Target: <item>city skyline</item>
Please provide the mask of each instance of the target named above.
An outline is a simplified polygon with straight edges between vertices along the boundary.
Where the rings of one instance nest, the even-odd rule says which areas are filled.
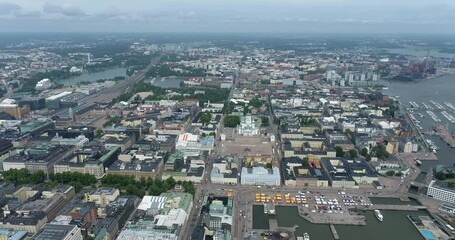
[[[7,32],[259,32],[332,33],[450,33],[455,21],[451,16],[455,9],[454,1],[443,0],[431,2],[421,0],[413,1],[390,1],[328,0],[319,1],[311,0],[298,1],[294,0],[279,1],[275,0],[257,1],[218,1],[198,0],[189,2],[181,0],[175,0],[167,1],[159,0],[151,2],[142,0],[136,0],[131,2],[117,1],[89,1],[23,0],[9,1],[0,1],[0,32]]]

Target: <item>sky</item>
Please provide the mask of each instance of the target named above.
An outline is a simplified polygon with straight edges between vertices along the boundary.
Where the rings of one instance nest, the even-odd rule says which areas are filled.
[[[291,33],[448,33],[453,34],[455,27],[455,0],[0,0],[0,32],[218,32],[227,32],[246,33],[250,32]]]

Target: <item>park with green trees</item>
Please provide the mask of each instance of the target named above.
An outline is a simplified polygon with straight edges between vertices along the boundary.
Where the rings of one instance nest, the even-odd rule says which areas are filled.
[[[134,195],[142,198],[145,194],[154,195],[158,195],[164,192],[168,191],[172,189],[178,184],[182,186],[186,192],[192,194],[194,197],[196,190],[194,184],[190,181],[175,181],[172,177],[165,180],[150,178],[141,178],[140,180],[136,180],[134,176],[124,175],[109,174],[101,179],[101,186],[108,187],[114,187],[119,189],[123,194]]]
[[[233,128],[240,124],[240,117],[236,115],[229,115],[224,118],[224,126],[227,127]]]
[[[113,187],[117,188],[125,195],[134,195],[142,198],[145,194],[154,195],[158,195],[174,188],[177,184],[182,185],[185,192],[195,195],[196,189],[193,182],[189,181],[175,181],[172,177],[165,180],[150,178],[141,178],[140,180],[136,180],[134,176],[124,175],[108,174],[101,179],[101,185],[99,185],[95,176],[87,173],[69,172],[50,174],[48,179],[43,171],[31,172],[27,169],[11,169],[2,173],[5,182],[12,183],[16,185],[28,184],[50,186],[55,186],[65,184],[73,186],[77,192],[78,192],[87,187],[94,188],[99,186],[106,187]]]

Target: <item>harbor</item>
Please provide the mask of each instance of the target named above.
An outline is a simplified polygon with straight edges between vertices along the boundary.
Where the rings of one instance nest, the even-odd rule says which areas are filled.
[[[338,192],[316,191],[295,191],[291,193],[283,192],[259,192],[252,194],[253,203],[252,210],[252,228],[250,233],[258,239],[265,238],[270,239],[299,239],[306,234],[313,239],[342,239],[362,239],[369,237],[368,232],[378,232],[377,236],[368,239],[374,240],[386,239],[416,239],[429,240],[422,237],[422,232],[418,229],[408,220],[407,216],[428,216],[429,221],[436,222],[433,218],[419,201],[406,194],[398,196],[392,195],[373,194],[368,192],[350,192],[339,190]],[[434,229],[430,231],[437,235]],[[281,236],[286,238],[275,238]]]
[[[282,231],[295,229],[294,233],[289,233],[290,239],[297,239],[297,237],[302,236],[306,233],[313,239],[335,240],[342,239],[368,239],[372,240],[389,239],[406,239],[425,240],[421,234],[407,218],[408,215],[419,216],[429,216],[425,210],[409,211],[381,210],[381,214],[385,217],[383,221],[379,221],[375,215],[373,210],[363,211],[358,211],[358,215],[363,217],[367,224],[365,225],[348,225],[332,224],[328,223],[324,224],[315,224],[310,222],[299,215],[296,207],[288,206],[277,206],[277,212],[276,216],[263,215],[263,210],[261,205],[254,205],[253,212],[254,231],[272,235],[271,229],[268,222],[273,222],[276,229]],[[261,227],[257,222],[260,218],[265,223]],[[273,221],[269,221],[269,219],[274,219]],[[373,231],[375,234],[371,234]]]
[[[409,107],[405,107],[405,110],[408,116],[415,128],[415,132],[418,132],[418,136],[423,140],[423,143],[428,150],[436,153],[440,148],[435,144],[433,140],[425,138],[423,135],[432,136],[437,135],[447,144],[452,148],[455,148],[455,139],[453,135],[449,130],[449,124],[455,124],[455,106],[451,103],[445,100],[442,104],[434,100],[430,100],[427,102],[423,102],[409,101]],[[428,125],[424,127],[422,123],[425,118],[425,112],[433,122],[426,121],[424,122],[432,124],[432,128],[428,129]],[[420,120],[415,116],[419,116]]]

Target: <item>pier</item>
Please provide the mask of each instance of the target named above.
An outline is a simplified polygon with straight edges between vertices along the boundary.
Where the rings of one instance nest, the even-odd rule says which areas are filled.
[[[436,124],[434,128],[434,129],[440,136],[444,142],[445,142],[453,148],[455,148],[455,139],[450,133],[447,128],[440,124]]]
[[[269,227],[271,231],[276,231],[278,228],[278,224],[277,219],[269,219]]]
[[[407,108],[400,103],[402,102],[399,102],[399,107],[401,112],[403,112],[409,123],[410,123],[414,133],[415,133],[417,139],[424,145],[426,149],[430,149],[430,145],[426,142],[424,137],[420,130],[418,128],[415,122],[410,115],[410,114]]]
[[[397,205],[379,204],[375,204],[374,207],[374,209],[383,210],[390,210],[409,211],[414,211],[423,210],[427,208],[425,206],[413,205]],[[373,208],[357,207],[358,209],[365,210],[370,210]]]
[[[332,224],[330,224],[330,228],[332,233],[335,240],[339,240],[339,236],[336,230],[334,225]]]

